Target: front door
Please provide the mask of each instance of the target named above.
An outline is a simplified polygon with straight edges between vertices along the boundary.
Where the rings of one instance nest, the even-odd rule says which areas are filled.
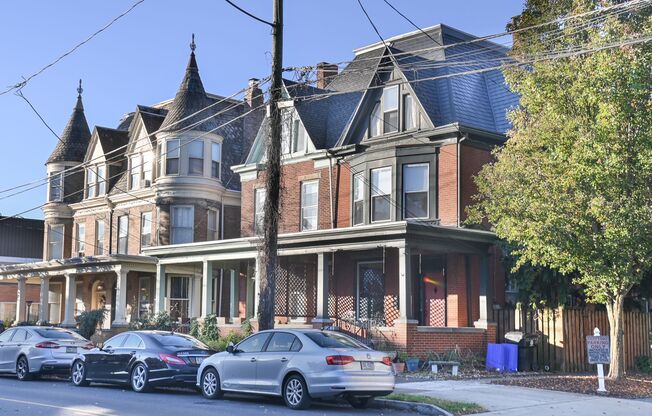
[[[373,326],[380,325],[384,325],[384,310],[385,282],[383,270],[383,263],[379,261],[377,262],[362,262],[358,263],[357,293],[357,319],[363,322],[368,322]]]
[[[259,333],[249,337],[237,345],[234,353],[229,355],[223,359],[223,378],[222,383],[224,389],[236,389],[250,391],[256,391],[256,374],[257,362],[262,351],[271,333]]]

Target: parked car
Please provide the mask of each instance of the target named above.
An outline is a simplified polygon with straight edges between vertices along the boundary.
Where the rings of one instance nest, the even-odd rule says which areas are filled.
[[[235,346],[229,345],[226,352],[215,354],[202,363],[197,374],[197,384],[206,398],[213,399],[221,397],[225,392],[251,393],[282,396],[287,406],[292,409],[305,409],[309,407],[312,398],[329,399],[344,397],[355,408],[366,408],[373,397],[390,394],[394,388],[395,379],[390,359],[385,353],[376,351],[345,335],[336,332],[317,330],[270,330],[259,332],[245,339]]]
[[[31,379],[35,376],[54,373],[68,374],[73,360],[81,350],[93,348],[91,342],[73,331],[61,328],[33,326],[23,326],[8,329],[0,334],[0,372],[16,374],[18,379],[22,381]]]
[[[78,355],[72,364],[71,377],[72,383],[77,386],[86,386],[93,382],[129,384],[135,392],[145,392],[156,386],[175,384],[194,383],[199,365],[213,353],[206,345],[191,336],[167,331],[132,331],[118,334],[105,342],[102,346]]]

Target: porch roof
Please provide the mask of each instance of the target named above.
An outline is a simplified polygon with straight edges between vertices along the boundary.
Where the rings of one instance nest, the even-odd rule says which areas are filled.
[[[489,245],[495,242],[495,234],[487,231],[443,226],[428,222],[397,221],[370,225],[282,234],[278,236],[278,254],[284,256],[348,250],[365,250],[383,247],[402,247],[406,246],[427,252],[452,252],[479,253]],[[150,247],[142,251],[149,256],[158,257],[161,264],[198,262],[204,260],[232,260],[256,258],[262,237],[247,237],[234,239],[164,246]]]
[[[115,271],[116,266],[121,266],[128,269],[154,271],[157,259],[149,256],[135,255],[127,255],[115,254],[113,255],[94,256],[77,258],[60,259],[31,263],[25,263],[8,265],[0,267],[0,280],[11,280],[23,277],[48,277],[66,274],[66,273],[75,274],[98,273]]]

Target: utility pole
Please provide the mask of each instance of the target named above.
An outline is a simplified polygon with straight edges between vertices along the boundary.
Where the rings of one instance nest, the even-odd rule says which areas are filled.
[[[283,21],[283,0],[273,0],[273,17],[272,34],[273,38],[272,55],[272,75],[269,107],[270,133],[268,140],[266,168],[266,195],[264,207],[264,237],[262,250],[257,254],[263,258],[258,262],[264,269],[256,272],[260,277],[258,307],[258,322],[259,330],[272,329],[274,325],[274,314],[278,240],[278,219],[280,194],[281,154],[281,148],[282,120],[278,104],[282,97],[282,71]]]

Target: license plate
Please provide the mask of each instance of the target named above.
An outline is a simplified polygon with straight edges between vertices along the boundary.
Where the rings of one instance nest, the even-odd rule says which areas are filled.
[[[77,353],[77,348],[75,347],[66,347],[66,353]]]
[[[374,370],[375,366],[374,367],[374,362],[365,361],[361,361],[361,369],[364,370]]]

